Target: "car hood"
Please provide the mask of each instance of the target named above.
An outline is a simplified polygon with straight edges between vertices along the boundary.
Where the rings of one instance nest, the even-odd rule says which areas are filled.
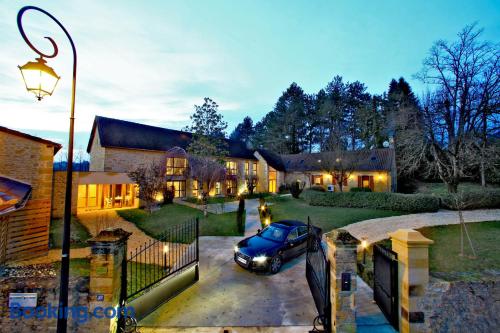
[[[242,253],[252,257],[260,255],[271,255],[274,250],[280,246],[280,243],[275,242],[264,238],[257,235],[250,237],[243,240],[238,243],[239,251]]]

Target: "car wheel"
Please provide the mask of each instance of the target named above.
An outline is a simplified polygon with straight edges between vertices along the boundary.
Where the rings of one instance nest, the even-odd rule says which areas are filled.
[[[281,256],[277,255],[271,259],[269,266],[269,269],[270,273],[275,274],[279,271],[282,265],[282,260]]]

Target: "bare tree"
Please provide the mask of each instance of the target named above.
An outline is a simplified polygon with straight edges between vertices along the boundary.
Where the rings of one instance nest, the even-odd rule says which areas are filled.
[[[354,152],[347,153],[345,150],[339,148],[334,151],[325,152],[320,155],[321,157],[318,162],[322,171],[328,173],[332,178],[332,180],[335,179],[338,185],[341,192],[343,192],[344,183],[346,183],[353,172],[355,168],[355,157],[356,153]]]
[[[226,169],[220,161],[208,156],[204,156],[188,155],[188,176],[193,179],[197,180],[202,191],[201,193],[204,204],[204,215],[207,216],[207,201],[210,190],[214,187],[216,182],[221,182],[225,179],[226,173]]]
[[[158,194],[162,192],[165,186],[165,163],[152,162],[147,165],[138,167],[134,170],[128,173],[128,175],[139,187],[139,198],[145,202],[146,209],[151,213],[156,203],[156,198]]]
[[[449,192],[455,193],[462,178],[472,176],[468,171],[478,167],[478,163],[485,158],[484,150],[487,145],[482,145],[478,131],[486,111],[492,107],[492,103],[498,106],[498,93],[494,98],[491,93],[498,90],[498,78],[492,79],[488,73],[492,71],[499,72],[498,61],[499,50],[497,45],[478,40],[482,31],[473,25],[464,28],[458,35],[458,40],[451,43],[441,40],[436,42],[431,49],[429,55],[424,61],[422,71],[415,76],[436,88],[424,101],[423,116],[423,128],[412,131],[399,138],[400,143],[408,146],[411,153],[400,161],[401,167],[409,170],[420,167],[419,159],[423,158],[429,168],[428,173],[437,175],[447,186]],[[485,118],[485,126],[491,129]]]

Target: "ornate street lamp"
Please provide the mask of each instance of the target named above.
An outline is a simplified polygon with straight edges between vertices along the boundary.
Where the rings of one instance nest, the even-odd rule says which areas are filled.
[[[51,96],[60,78],[55,72],[52,68],[46,65],[46,61],[41,56],[40,58],[36,58],[36,62],[28,62],[22,66],[17,66],[20,70],[27,90],[34,93],[39,101],[46,95]]]
[[[43,13],[49,17],[62,29],[69,40],[72,48],[73,58],[73,65],[72,88],[70,119],[67,170],[64,218],[63,237],[61,263],[60,291],[58,308],[66,314],[68,305],[69,268],[70,250],[70,228],[71,214],[72,180],[73,147],[74,127],[74,120],[75,98],[77,58],[76,50],[72,39],[65,27],[51,14],[40,8],[32,6],[25,6],[18,11],[17,20],[17,24],[21,35],[26,43],[33,51],[39,55],[35,62],[29,62],[24,65],[19,67],[25,83],[27,90],[34,93],[39,101],[45,96],[52,94],[57,84],[59,77],[51,67],[47,66],[44,58],[50,59],[56,57],[58,53],[58,48],[54,40],[49,37],[44,37],[51,42],[53,49],[52,54],[45,54],[39,51],[29,40],[26,35],[22,26],[22,17],[25,12],[29,10],[34,10]],[[66,333],[67,329],[67,315],[58,314],[57,327],[57,333]]]

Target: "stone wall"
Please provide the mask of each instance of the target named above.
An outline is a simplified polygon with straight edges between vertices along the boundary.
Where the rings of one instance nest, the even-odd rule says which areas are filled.
[[[9,307],[9,293],[16,292],[30,292],[37,293],[37,306],[47,307],[48,304],[57,308],[59,293],[59,277],[55,276],[43,277],[4,277],[0,278],[0,326],[2,332],[14,332],[18,333],[31,332],[55,332],[57,319],[53,318],[37,319],[39,318],[11,318]],[[89,281],[88,277],[70,278],[69,295],[69,304],[73,306],[84,306],[88,308],[89,304]],[[68,323],[68,332],[105,332],[102,328],[104,321],[109,326],[109,319],[91,319],[85,323],[80,323],[70,317]]]
[[[358,176],[373,176],[374,186],[374,192],[391,192],[391,179],[390,172],[353,172],[348,180],[347,185],[342,188],[345,193],[351,189],[349,188],[358,187]],[[311,187],[311,179],[312,175],[323,175],[323,187],[332,184],[332,178],[330,175],[317,171],[319,172],[298,172],[286,173],[284,181],[289,184],[298,180],[305,183],[305,188]],[[338,187],[335,188],[338,190]]]
[[[104,171],[105,152],[105,148],[101,146],[99,136],[98,130],[96,128],[96,133],[95,133],[93,138],[94,138],[91,146],[90,157],[89,171]]]
[[[55,171],[53,178],[52,208],[52,218],[62,218],[64,214],[65,195],[66,179],[66,171]],[[73,215],[76,215],[77,211],[78,190],[79,174],[78,172],[73,172],[72,181],[72,205],[71,209]]]
[[[33,257],[48,252],[48,243],[51,208],[53,165],[54,145],[5,132],[0,131],[0,175],[16,180],[27,183],[32,186],[32,194],[25,207],[7,215],[8,221],[7,236],[3,235],[6,242],[2,242],[1,256],[0,260],[13,260]]]
[[[13,179],[30,184],[33,188],[31,200],[50,200],[52,192],[52,178],[54,147],[46,144],[8,133],[0,132],[0,174]]]
[[[424,297],[420,301],[420,306],[424,310],[426,331],[433,332],[492,332],[497,331],[500,326],[500,275],[495,278],[482,281],[458,281],[450,282],[434,278],[431,279]]]
[[[152,162],[159,163],[165,158],[165,153],[156,151],[138,150],[128,149],[106,148],[105,151],[104,170],[100,171],[125,172],[132,171],[138,167],[147,165]]]

